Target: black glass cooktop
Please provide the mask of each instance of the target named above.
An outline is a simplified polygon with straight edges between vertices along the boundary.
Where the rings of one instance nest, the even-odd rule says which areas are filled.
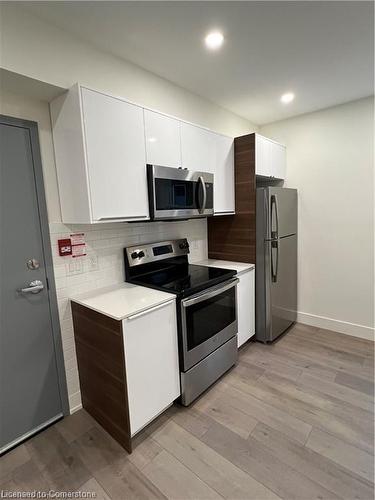
[[[230,278],[235,275],[235,271],[226,269],[189,264],[185,265],[171,265],[137,277],[134,277],[131,282],[168,292],[184,296],[190,295],[213,286]]]

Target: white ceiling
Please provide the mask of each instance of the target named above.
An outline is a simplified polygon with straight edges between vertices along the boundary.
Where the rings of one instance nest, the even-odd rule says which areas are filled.
[[[38,16],[113,54],[135,63],[258,124],[263,124],[345,102],[373,94],[373,2],[344,1],[252,2],[154,2],[85,2],[25,2],[25,6]],[[225,37],[225,43],[222,49],[214,53],[206,51],[203,42],[204,35],[213,28],[221,29]],[[295,101],[287,106],[280,103],[279,98],[285,91],[293,91],[296,96]]]

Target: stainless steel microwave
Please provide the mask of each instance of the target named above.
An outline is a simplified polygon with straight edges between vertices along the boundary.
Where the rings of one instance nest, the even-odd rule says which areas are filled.
[[[214,214],[213,199],[214,175],[210,173],[194,171],[178,168],[173,168],[154,165],[147,165],[147,170],[150,216],[152,220],[182,219],[200,217],[206,217]]]

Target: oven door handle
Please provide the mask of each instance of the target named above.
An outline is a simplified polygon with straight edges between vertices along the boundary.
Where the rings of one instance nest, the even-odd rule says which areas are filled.
[[[190,306],[201,302],[216,296],[225,291],[237,285],[239,281],[238,277],[234,279],[224,286],[220,285],[210,288],[209,290],[191,298],[182,300],[181,305],[185,308]]]

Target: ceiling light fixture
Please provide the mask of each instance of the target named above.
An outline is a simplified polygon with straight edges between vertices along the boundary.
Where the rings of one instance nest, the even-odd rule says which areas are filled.
[[[221,47],[224,41],[224,37],[222,33],[218,31],[214,31],[209,33],[208,33],[205,38],[205,43],[208,49],[215,50]]]
[[[287,104],[293,101],[295,97],[294,93],[290,92],[283,94],[280,99],[282,103]]]

